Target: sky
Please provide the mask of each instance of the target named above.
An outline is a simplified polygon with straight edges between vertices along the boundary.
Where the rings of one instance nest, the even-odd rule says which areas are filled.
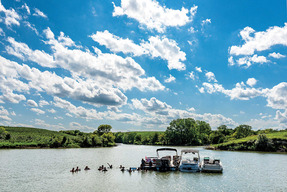
[[[185,0],[179,1],[165,0],[60,0],[37,0],[0,0],[0,125],[34,127],[55,130],[65,130],[78,129],[85,132],[93,132],[100,124],[111,124],[114,131],[164,131],[172,120],[180,118],[191,118],[208,122],[214,131],[221,124],[233,128],[241,124],[251,125],[254,130],[270,128],[287,129],[287,21],[286,0],[269,1],[229,0]]]

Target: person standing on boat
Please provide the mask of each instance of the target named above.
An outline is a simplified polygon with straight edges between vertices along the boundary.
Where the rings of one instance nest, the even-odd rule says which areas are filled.
[[[141,164],[141,169],[143,170],[145,165],[145,161],[142,157]]]

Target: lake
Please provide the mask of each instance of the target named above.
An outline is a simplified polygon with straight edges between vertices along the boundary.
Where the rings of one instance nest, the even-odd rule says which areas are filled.
[[[19,191],[23,192],[28,191],[89,191],[152,191],[287,191],[287,154],[262,153],[248,152],[213,151],[197,148],[200,152],[201,159],[205,156],[220,158],[224,169],[223,174],[168,172],[165,173],[152,171],[144,172],[121,172],[118,166],[122,165],[126,167],[139,167],[142,158],[146,156],[156,156],[156,150],[160,146],[146,146],[128,145],[120,144],[119,146],[110,148],[91,148],[69,149],[5,149],[0,150],[0,192],[12,191],[14,192]],[[107,165],[107,163],[113,164],[114,168],[105,172],[98,171],[97,168],[102,164]],[[83,170],[75,174],[69,171],[77,166]],[[92,169],[88,171],[82,169],[87,165]],[[188,147],[175,147],[179,151]]]

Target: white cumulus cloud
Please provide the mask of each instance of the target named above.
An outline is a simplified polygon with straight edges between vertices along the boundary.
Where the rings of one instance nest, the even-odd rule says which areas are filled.
[[[161,33],[165,31],[166,27],[178,27],[183,26],[192,21],[195,14],[197,10],[197,5],[189,9],[183,8],[179,10],[170,9],[160,5],[156,0],[144,0],[146,1],[138,0],[121,0],[121,6],[114,5],[114,9],[113,16],[121,16],[125,15],[130,18],[137,20],[140,24],[145,26],[149,29],[154,29]]]
[[[0,13],[3,12],[5,16],[4,17],[4,22],[6,26],[10,27],[11,25],[15,25],[19,26],[20,24],[21,17],[13,8],[7,9],[2,5],[1,0],[0,3]]]
[[[47,15],[43,13],[43,12],[36,8],[33,10],[36,12],[32,15],[35,16],[40,17],[47,18]]]
[[[256,85],[257,81],[255,78],[249,78],[246,82],[246,84],[252,87],[255,85]]]
[[[97,32],[96,34],[90,35],[92,39],[100,44],[105,46],[113,52],[122,52],[126,54],[131,54],[135,56],[149,55],[153,58],[158,57],[168,61],[168,68],[170,69],[185,70],[185,64],[181,62],[186,61],[186,54],[178,48],[177,42],[171,39],[164,37],[155,36],[149,37],[148,41],[143,41],[138,45],[129,39],[124,39],[114,35],[107,31],[102,32]]]
[[[209,82],[214,81],[212,82],[217,82],[217,81],[213,72],[206,72],[205,75],[207,79]]]
[[[38,107],[38,104],[33,100],[27,100],[27,104],[32,107]]]
[[[173,82],[177,79],[175,77],[170,74],[169,78],[165,79],[164,82],[169,83]]]
[[[283,54],[272,52],[274,53],[271,53],[267,56],[272,57],[277,59],[284,58],[286,57],[286,55],[281,55]]]

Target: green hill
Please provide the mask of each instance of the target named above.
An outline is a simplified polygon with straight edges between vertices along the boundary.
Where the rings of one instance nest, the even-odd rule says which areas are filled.
[[[114,137],[112,133],[100,136],[96,134],[90,133],[83,133],[78,130],[62,131],[54,131],[43,129],[36,128],[18,127],[8,127],[2,126],[0,129],[0,148],[41,148],[45,147],[54,148],[62,147],[66,148],[85,147],[110,146],[114,145]],[[109,140],[111,137],[112,141]]]
[[[265,134],[254,135],[239,139],[231,140],[227,142],[219,144],[211,145],[210,148],[221,150],[242,150],[263,151],[276,151],[287,152],[287,131],[285,130],[281,131]]]

